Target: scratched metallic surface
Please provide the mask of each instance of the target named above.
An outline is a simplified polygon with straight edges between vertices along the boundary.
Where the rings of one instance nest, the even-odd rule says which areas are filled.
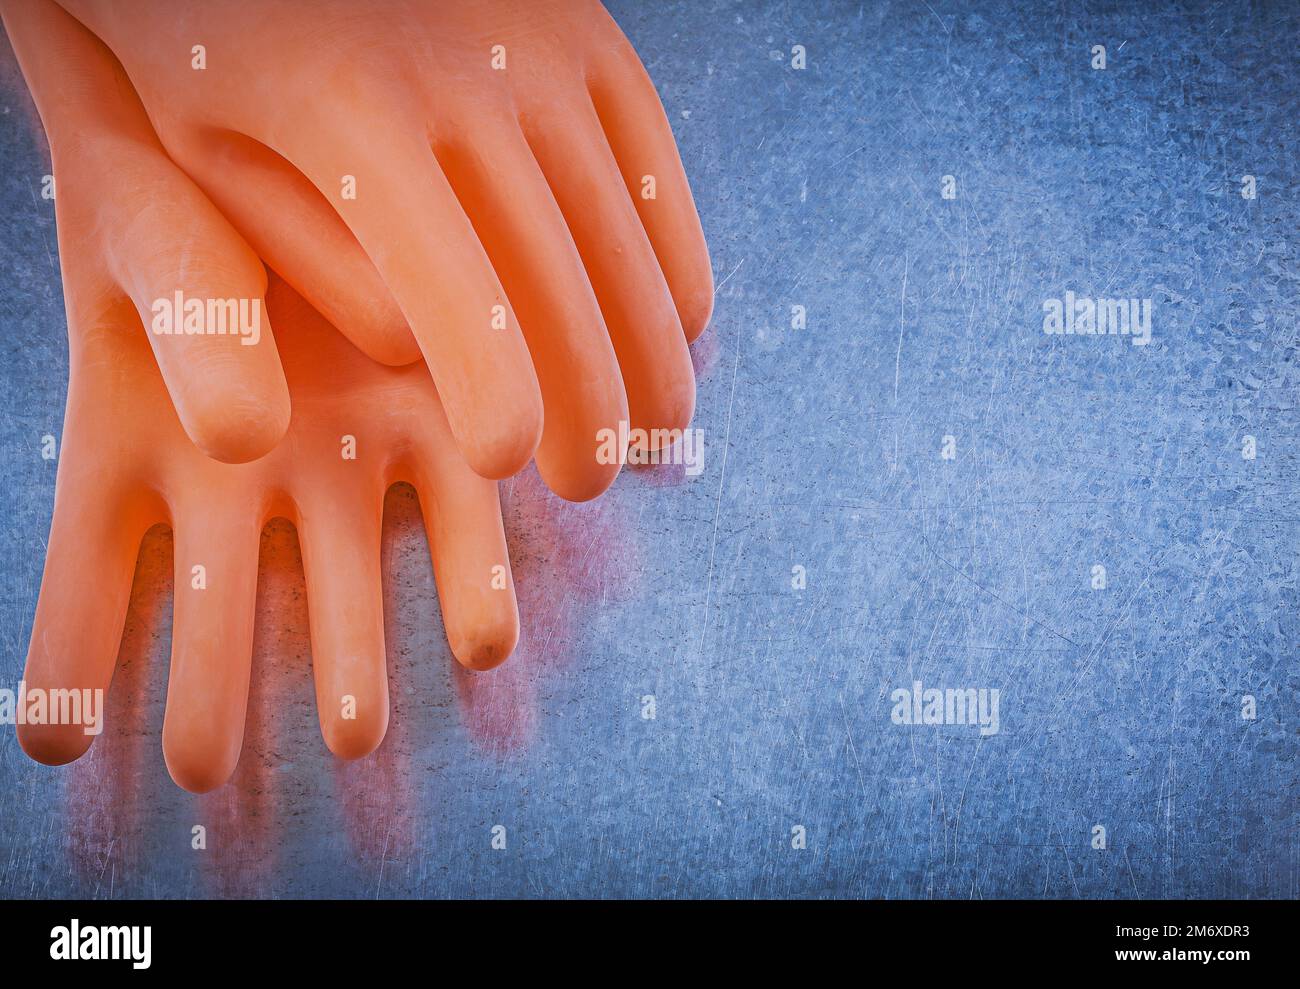
[[[171,617],[170,535],[160,528],[145,539],[106,732],[82,761],[57,770],[31,763],[7,726],[0,735],[0,893],[6,896],[454,896],[1295,897],[1298,891],[1296,749],[1300,462],[1297,449],[1300,10],[1284,4],[786,3],[621,3],[611,5],[660,87],[710,239],[718,286],[715,324],[695,350],[707,470],[693,478],[669,467],[628,471],[599,502],[575,507],[548,496],[532,472],[502,486],[524,626],[519,652],[498,672],[472,676],[455,668],[443,635],[417,505],[409,488],[390,492],[384,548],[393,728],[375,757],[342,765],[326,753],[316,726],[299,555],[292,527],[275,522],[264,536],[251,719],[236,780],[212,795],[193,797],[170,783],[159,751]],[[0,209],[8,282],[3,291],[3,686],[17,688],[40,579],[56,467],[39,456],[40,436],[60,430],[67,364],[52,206],[38,195],[48,156],[6,49]],[[1041,306],[1066,292],[1154,299],[1153,342],[1044,335]],[[1000,730],[892,724],[890,693],[912,684],[1000,689]],[[193,825],[208,828],[208,850],[190,850]],[[1090,68],[1091,45],[1107,46],[1107,68]],[[792,306],[806,306],[807,328],[790,329]],[[1240,195],[1242,175],[1257,176],[1257,199]],[[806,45],[807,69],[790,67],[794,44]],[[507,828],[506,850],[489,847],[496,824]],[[793,567],[806,567],[807,589],[792,589]],[[939,195],[950,173],[958,198]]]

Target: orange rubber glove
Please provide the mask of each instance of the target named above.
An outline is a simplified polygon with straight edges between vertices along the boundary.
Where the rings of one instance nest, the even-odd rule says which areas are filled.
[[[553,490],[573,500],[595,496],[611,482],[618,466],[595,463],[596,433],[625,419],[641,430],[685,428],[694,410],[694,381],[687,345],[707,324],[714,295],[707,251],[674,139],[654,89],[626,39],[596,0],[467,0],[420,4],[396,0],[59,0],[114,51],[130,76],[168,153],[193,177],[269,264],[338,324],[376,324],[374,297],[352,292],[330,241],[316,236],[338,212],[379,270],[426,358],[459,445],[473,468],[486,477],[505,477],[525,465],[538,441],[544,401],[546,428],[537,453],[540,472]],[[333,290],[333,309],[319,298],[324,285]]]
[[[518,636],[517,610],[495,484],[475,474],[459,455],[425,366],[385,367],[365,358],[280,281],[267,291],[280,357],[263,342],[231,354],[271,355],[278,374],[282,357],[287,433],[269,454],[251,463],[219,464],[190,443],[164,386],[171,351],[151,351],[135,307],[121,288],[156,258],[185,259],[205,246],[196,228],[241,260],[237,237],[166,158],[134,93],[95,39],[55,8],[24,0],[4,5],[5,23],[39,103],[58,169],[57,215],[69,324],[69,391],[50,539],[24,679],[29,691],[106,689],[112,679],[140,540],[153,523],[166,522],[173,528],[176,576],[172,660],[162,745],[172,777],[188,790],[205,791],[228,779],[239,757],[248,689],[260,532],[270,517],[285,516],[296,524],[302,547],[319,715],[326,743],[340,757],[357,757],[374,749],[386,733],[388,706],[379,563],[383,496],[390,483],[408,479],[420,493],[447,634],[457,659],[475,670],[491,667],[510,655]],[[26,724],[18,729],[23,749],[42,762],[63,763],[78,757],[93,740],[81,724]],[[203,374],[243,379],[249,369],[216,350]],[[265,276],[254,256],[244,269],[227,271],[259,290]],[[242,423],[248,409],[234,405],[209,411]],[[51,10],[76,30],[44,33]],[[113,197],[104,197],[104,176],[114,176]]]

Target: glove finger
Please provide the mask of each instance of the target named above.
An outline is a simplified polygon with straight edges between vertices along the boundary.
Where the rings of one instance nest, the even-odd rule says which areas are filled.
[[[368,256],[330,204],[300,172],[271,149],[246,136],[229,131],[180,137],[165,129],[164,141],[170,154],[197,183],[264,261],[367,355],[384,364],[403,365],[420,359],[419,347],[394,299]]]
[[[444,624],[452,653],[468,669],[485,670],[497,666],[513,652],[519,636],[518,610],[496,483],[482,478],[467,468],[450,442],[447,424],[436,406],[419,420],[422,428],[414,440],[412,475],[421,504]]]
[[[308,603],[313,668],[320,725],[325,742],[334,755],[350,760],[364,756],[380,746],[387,729],[389,710],[380,561],[382,509],[382,492],[337,484],[299,499],[299,530]]]
[[[714,299],[713,279],[707,246],[673,133],[655,88],[636,53],[610,18],[611,29],[621,38],[618,45],[598,47],[589,66],[589,90],[604,131],[634,205],[660,265],[688,341],[693,341],[702,333],[711,316]]]
[[[102,700],[110,684],[116,665],[140,542],[152,521],[144,499],[130,497],[113,464],[99,464],[79,451],[67,451],[58,473],[53,517],[24,676],[28,698],[44,697],[47,703],[57,696],[81,704],[80,724],[34,724],[28,719],[16,729],[21,746],[32,758],[52,766],[78,759],[91,744],[98,729],[88,723],[87,701],[103,716]],[[52,691],[73,691],[56,696]]]
[[[291,401],[265,309],[265,271],[256,257],[202,194],[175,170],[144,162],[121,166],[119,174],[133,168],[153,177],[121,192],[114,208],[134,211],[122,240],[132,247],[114,261],[115,273],[140,313],[171,400],[186,433],[207,456],[226,463],[245,463],[268,453],[287,432]]]
[[[261,527],[251,497],[205,485],[202,499],[193,494],[174,509],[174,559],[175,579],[172,654],[163,731],[163,751],[168,770],[177,784],[193,792],[206,792],[226,782],[235,769],[242,746],[249,690]]]

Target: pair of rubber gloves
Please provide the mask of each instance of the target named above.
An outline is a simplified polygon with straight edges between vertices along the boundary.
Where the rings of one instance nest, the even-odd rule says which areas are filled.
[[[386,734],[388,705],[379,559],[383,498],[390,483],[409,480],[420,495],[448,641],[461,664],[485,670],[507,658],[518,637],[517,610],[495,483],[536,459],[544,481],[564,499],[592,499],[612,483],[620,464],[597,456],[602,430],[685,428],[693,413],[694,381],[688,345],[707,325],[714,295],[707,249],[670,129],[653,87],[625,37],[597,2],[486,0],[0,0],[0,12],[50,139],[70,347],[69,391],[50,539],[25,676],[27,690],[106,690],[113,675],[139,542],[153,523],[168,522],[174,531],[175,605],[163,748],[170,775],[187,790],[207,791],[230,778],[241,749],[249,683],[260,530],[275,515],[294,521],[302,544],[318,710],[326,745],[342,758],[370,753]],[[79,757],[93,740],[80,725],[23,724],[19,742],[33,758],[56,765]]]

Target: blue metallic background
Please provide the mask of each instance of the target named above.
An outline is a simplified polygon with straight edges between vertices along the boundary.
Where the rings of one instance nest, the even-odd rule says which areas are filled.
[[[1293,897],[1297,895],[1297,552],[1300,548],[1297,342],[1300,115],[1300,6],[1295,4],[619,2],[610,5],[659,87],[696,193],[719,285],[714,326],[695,349],[708,469],[695,479],[669,468],[629,470],[600,502],[576,507],[549,497],[532,472],[502,486],[525,632],[517,655],[491,675],[460,672],[445,645],[417,504],[409,488],[390,492],[384,552],[393,728],[375,757],[345,766],[327,754],[316,726],[297,542],[286,522],[265,533],[249,735],[235,782],[203,798],[180,791],[167,777],[159,750],[170,631],[170,534],[159,528],[145,540],[106,733],[79,764],[55,770],[30,762],[7,727],[0,734],[0,893],[6,896],[452,896]],[[52,205],[38,196],[49,158],[7,49],[0,196],[7,281],[0,296],[3,494],[0,686],[18,685],[40,578],[56,468],[38,454],[41,435],[60,432],[67,360]],[[1041,304],[1066,292],[1153,298],[1153,343],[1043,335]],[[1001,732],[891,724],[889,693],[918,679],[927,685],[999,688]],[[208,850],[190,850],[193,825],[208,827]],[[1107,69],[1090,68],[1092,45],[1107,46]],[[1258,198],[1241,197],[1242,175],[1257,176]],[[790,68],[794,44],[807,47],[807,69]],[[489,847],[495,824],[507,828],[506,850]],[[1242,695],[1257,698],[1257,719],[1242,719]],[[807,307],[807,328],[789,327],[794,305]],[[1091,589],[1093,565],[1106,566],[1107,588]],[[1257,459],[1242,459],[1243,436],[1257,437]],[[655,695],[656,719],[642,719],[642,696]],[[944,435],[955,438],[956,460],[939,457]],[[807,589],[791,588],[794,566],[806,567]],[[959,198],[939,196],[950,173]]]

